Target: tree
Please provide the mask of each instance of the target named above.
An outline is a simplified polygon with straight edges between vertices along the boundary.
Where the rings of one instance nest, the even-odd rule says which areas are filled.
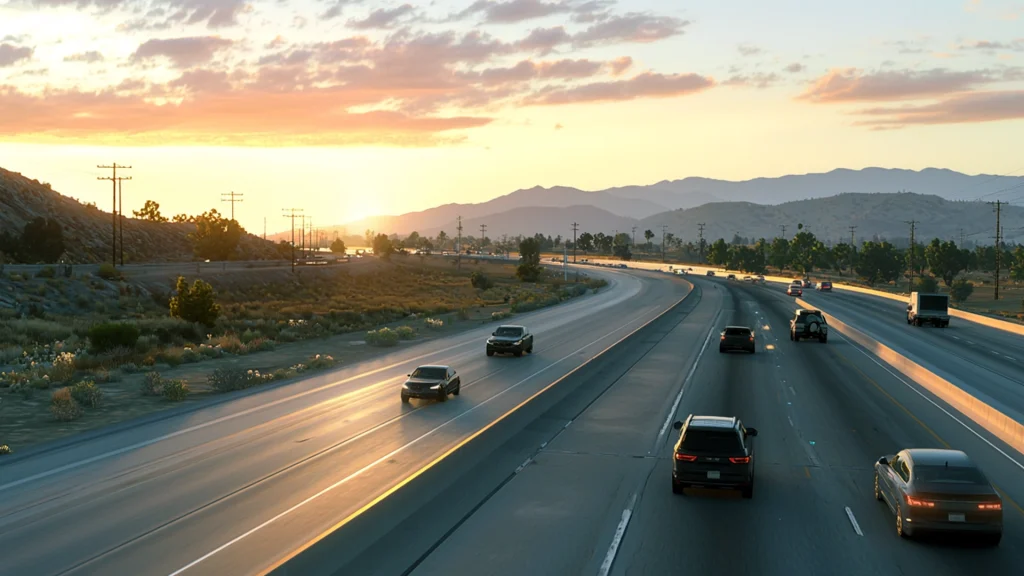
[[[382,233],[376,235],[372,240],[372,249],[375,255],[385,260],[388,260],[395,249],[394,245],[389,237]]]
[[[633,255],[630,246],[631,242],[629,234],[624,233],[618,233],[611,239],[612,251],[615,257],[626,261],[631,260]]]
[[[517,268],[517,275],[520,280],[524,282],[537,282],[541,276],[542,270],[540,263],[541,245],[538,239],[536,237],[523,239],[519,244],[519,248],[520,262]]]
[[[917,277],[913,291],[928,293],[933,293],[938,292],[938,282],[932,275],[924,275]]]
[[[922,275],[927,262],[924,246],[915,242],[913,246],[908,248],[905,252],[904,255],[906,263],[906,268],[909,272],[911,269],[911,262],[913,262],[913,275]]]
[[[840,272],[842,272],[847,267],[852,268],[853,264],[852,260],[853,256],[853,250],[851,246],[845,243],[840,243],[833,247],[832,252],[833,261]]]
[[[211,328],[215,324],[220,312],[220,308],[216,301],[216,295],[211,285],[199,279],[195,280],[190,287],[184,277],[178,276],[176,284],[176,293],[169,301],[170,315],[191,322],[195,322]]]
[[[441,231],[437,233],[436,239],[438,248],[443,250],[445,246],[448,237],[445,231]]]
[[[667,231],[664,236],[663,241],[662,251],[665,252],[675,244],[676,239],[673,233]]]
[[[421,242],[421,237],[417,231],[412,231],[406,238],[404,242],[404,247],[415,248],[419,246]]]
[[[331,252],[337,254],[345,254],[347,249],[344,241],[340,238],[335,238],[331,244],[330,247]]]
[[[893,281],[898,279],[903,267],[900,255],[896,248],[887,242],[869,242],[864,243],[858,259],[856,272],[867,281],[869,285],[873,285],[880,281],[885,282]]]
[[[193,244],[194,253],[198,258],[213,260],[228,260],[234,253],[244,231],[237,222],[223,217],[214,209],[194,218],[196,230],[188,235]]]
[[[1024,281],[1024,246],[1019,245],[1014,249],[1011,270],[1011,278],[1015,281],[1019,282]]]
[[[975,286],[965,278],[961,277],[956,279],[950,287],[950,296],[953,301],[954,302],[959,304],[964,302],[972,295]]]
[[[584,232],[578,236],[577,241],[577,248],[583,251],[585,254],[594,248],[594,242],[595,238],[594,235],[588,232]]]
[[[651,242],[655,235],[650,229],[644,231],[644,237],[645,237],[648,249],[647,251],[650,252],[652,244]]]
[[[823,247],[813,234],[813,233],[802,231],[796,234],[790,242],[789,251],[790,262],[793,268],[800,271],[804,275],[808,274],[814,270],[815,265],[819,258],[819,248]]]
[[[781,271],[784,270],[790,266],[789,250],[790,246],[789,242],[783,238],[775,238],[769,248],[769,260],[772,266]]]
[[[967,263],[962,252],[953,241],[942,242],[937,238],[934,238],[924,251],[928,266],[932,273],[940,277],[947,287],[951,287],[956,276],[967,267]]]
[[[65,247],[62,228],[56,220],[37,217],[25,225],[20,240],[20,256],[22,260],[30,263],[41,262],[51,263],[56,262],[65,251]]]
[[[160,211],[160,205],[154,201],[148,199],[141,210],[132,212],[135,218],[154,222],[168,222],[167,218],[162,215]]]
[[[729,261],[729,248],[724,239],[717,239],[711,246],[707,256],[708,262],[713,265],[718,266],[725,266]]]
[[[195,217],[188,215],[182,213],[182,214],[175,215],[172,219],[172,222],[177,223],[190,223],[195,221]]]

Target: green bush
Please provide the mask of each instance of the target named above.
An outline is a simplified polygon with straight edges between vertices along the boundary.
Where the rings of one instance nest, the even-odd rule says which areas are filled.
[[[47,266],[44,267],[35,274],[35,278],[55,278],[56,274],[56,271],[53,267]]]
[[[961,277],[954,280],[950,288],[950,296],[954,303],[964,303],[973,293],[974,285],[965,278]]]
[[[371,346],[384,347],[391,347],[397,345],[400,338],[396,331],[385,327],[375,331],[368,331],[366,335],[365,342]]]
[[[144,377],[140,386],[140,392],[145,396],[157,396],[161,394],[164,386],[164,380],[158,372],[148,372]]]
[[[211,328],[215,324],[220,312],[220,307],[216,302],[216,295],[211,285],[197,278],[190,287],[184,277],[179,276],[176,285],[176,293],[170,300],[169,306],[171,316],[191,322],[199,323]]]
[[[171,367],[176,367],[181,365],[184,361],[183,359],[184,353],[181,349],[173,348],[159,352],[156,357],[157,361],[165,364]]]
[[[30,387],[37,390],[45,390],[50,388],[52,382],[49,377],[45,375],[42,377],[33,378],[29,383]]]
[[[491,314],[492,321],[499,321],[503,320],[507,318],[512,314],[506,311],[496,311]]]
[[[937,280],[931,276],[920,276],[915,281],[914,291],[929,293],[937,292],[939,288]]]
[[[479,271],[473,271],[470,277],[471,285],[475,288],[482,291],[487,290],[494,285],[493,281],[485,274]]]
[[[395,331],[398,336],[400,340],[410,340],[416,338],[416,333],[415,329],[410,326],[399,326]]]
[[[98,407],[102,400],[103,394],[101,389],[97,386],[95,382],[86,380],[78,383],[71,387],[71,395],[74,400],[81,405],[92,408]]]
[[[97,275],[103,279],[111,281],[122,280],[122,275],[112,263],[104,263],[99,266]]]
[[[160,344],[160,339],[154,335],[143,335],[139,337],[134,346],[134,350],[141,355],[149,352]]]
[[[162,394],[165,399],[176,402],[186,399],[190,391],[186,382],[182,380],[165,380],[162,389]]]
[[[50,411],[54,418],[59,421],[66,422],[72,421],[80,417],[83,411],[81,407],[72,396],[69,388],[65,387],[53,392],[51,398]]]
[[[107,322],[94,325],[89,329],[88,334],[90,348],[93,353],[103,353],[119,347],[134,348],[140,337],[140,331],[135,325],[126,323]]]
[[[266,338],[258,337],[251,341],[247,346],[249,352],[273,351],[276,347],[276,341]]]
[[[49,369],[48,374],[52,382],[63,384],[68,382],[73,378],[75,371],[75,355],[68,352],[62,352],[54,359],[52,367]]]
[[[193,363],[198,362],[202,359],[202,355],[193,348],[186,348],[182,350],[181,357],[182,363]]]
[[[308,369],[317,370],[327,369],[333,367],[336,363],[335,359],[329,355],[324,355],[318,354],[309,358]]]
[[[212,388],[219,392],[227,392],[249,388],[252,384],[246,371],[239,368],[217,368],[208,378],[208,382]]]

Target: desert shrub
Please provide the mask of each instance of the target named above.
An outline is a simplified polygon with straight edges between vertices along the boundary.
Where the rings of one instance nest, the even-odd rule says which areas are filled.
[[[485,274],[479,271],[475,271],[471,274],[470,279],[471,285],[478,290],[487,290],[493,286],[493,281]]]
[[[10,387],[16,384],[27,383],[29,380],[29,375],[23,372],[12,371],[10,372],[0,372],[0,387]]]
[[[371,346],[384,347],[396,346],[400,338],[397,332],[386,327],[373,331],[368,331],[365,338],[365,342]]]
[[[182,380],[164,380],[161,392],[164,398],[168,400],[177,402],[186,399],[190,391],[186,382]]]
[[[117,347],[133,348],[139,339],[141,333],[136,325],[126,323],[108,322],[94,325],[89,329],[88,334],[90,348],[93,353],[101,353],[109,351]]]
[[[66,340],[73,334],[72,328],[65,323],[57,322],[35,318],[25,318],[10,320],[3,322],[3,337],[7,340],[25,344],[32,343],[47,343]]]
[[[135,351],[140,354],[145,354],[160,345],[160,339],[155,335],[142,335],[137,340],[134,346]]]
[[[256,352],[271,351],[276,348],[276,342],[270,339],[261,337],[253,340],[246,346],[250,352]]]
[[[190,287],[184,277],[179,276],[176,285],[176,294],[170,299],[169,306],[171,316],[191,322],[199,323],[212,328],[220,313],[220,307],[216,302],[216,295],[211,285],[199,279],[195,280]]]
[[[93,381],[85,380],[77,383],[71,387],[71,395],[74,400],[81,405],[86,407],[95,408],[101,403],[103,395],[102,391]]]
[[[99,266],[97,274],[101,279],[112,281],[119,280],[123,277],[118,269],[111,263],[104,263]]]
[[[132,362],[128,362],[120,365],[120,370],[126,374],[132,374],[136,373],[140,371],[140,369],[138,365]]]
[[[9,389],[11,394],[20,394],[23,398],[27,400],[32,398],[36,390],[36,389],[31,386],[31,382],[27,380],[12,383]]]
[[[0,455],[8,455],[12,453],[12,451],[9,446],[5,444],[6,445],[0,445]]]
[[[974,287],[973,283],[969,282],[966,278],[961,277],[954,280],[950,288],[950,296],[953,301],[957,303],[964,303],[973,293]]]
[[[937,292],[939,287],[937,281],[934,277],[925,275],[918,277],[915,281],[914,291],[929,293]]]
[[[120,381],[120,375],[116,372],[111,372],[105,369],[99,369],[92,374],[93,378],[96,383],[108,383]]]
[[[219,348],[231,354],[243,354],[247,352],[246,347],[238,337],[234,335],[226,335],[214,338],[209,341],[209,345]]]
[[[424,321],[425,326],[429,329],[438,330],[443,328],[445,324],[443,320],[431,318],[426,318]]]
[[[49,378],[52,382],[63,384],[69,382],[75,374],[75,354],[68,352],[62,352],[54,358],[52,366],[48,371]]]
[[[506,311],[496,311],[491,314],[491,321],[499,321],[503,320],[507,318],[512,314]]]
[[[56,420],[64,422],[72,421],[78,418],[82,415],[82,408],[73,397],[69,388],[65,387],[52,392],[50,410],[52,415]]]
[[[246,370],[238,368],[217,368],[208,378],[208,382],[212,388],[219,392],[226,392],[244,389],[249,387],[249,381]]]
[[[155,335],[163,344],[179,344],[185,342],[199,342],[205,334],[200,329],[199,325],[178,318],[168,317],[150,318],[140,319],[135,322],[142,333]]]
[[[164,380],[158,372],[149,372],[144,376],[140,386],[140,391],[143,396],[157,396],[161,394],[163,389]]]
[[[199,361],[202,359],[202,355],[193,348],[184,348],[181,353],[180,360],[181,358],[182,363],[194,363]]]
[[[44,267],[35,274],[35,278],[55,278],[56,274],[56,271],[53,267],[47,266]]]
[[[51,381],[48,375],[44,375],[41,377],[32,378],[29,383],[30,387],[37,390],[44,390],[50,388],[51,384]]]
[[[171,367],[175,367],[180,366],[183,362],[183,349],[172,348],[161,351],[156,356],[156,361],[166,364]]]
[[[410,326],[399,326],[395,331],[398,336],[400,340],[410,340],[416,338],[416,333],[415,329]]]
[[[320,370],[333,367],[336,363],[335,359],[329,355],[316,354],[315,356],[310,357],[308,364],[309,369],[316,370]]]

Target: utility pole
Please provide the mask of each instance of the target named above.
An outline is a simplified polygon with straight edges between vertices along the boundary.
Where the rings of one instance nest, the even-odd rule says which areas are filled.
[[[662,258],[664,263],[666,260],[666,246],[665,241],[666,235],[667,225],[662,225]]]
[[[963,246],[965,242],[965,237],[964,230],[965,229],[961,228],[959,229],[960,235],[960,243],[958,247],[963,250]]]
[[[632,246],[634,247],[636,246],[635,239],[635,235],[637,228],[638,227],[634,226],[632,228]]]
[[[481,224],[480,227],[481,233],[481,237],[480,242],[482,248],[484,241],[486,237],[486,233],[487,225],[485,224]]]
[[[294,274],[295,266],[295,240],[294,229],[295,220],[303,210],[295,208],[289,208],[287,209],[283,209],[284,216],[291,219],[291,265],[292,271]]]
[[[699,263],[703,265],[704,249],[704,244],[703,235],[705,224],[703,223],[698,223],[699,233]]]
[[[577,242],[577,234],[579,227],[578,223],[574,222],[572,225],[573,237],[573,243],[574,247],[573,250],[573,263],[576,263],[577,250],[576,246]]]
[[[780,225],[781,230],[782,234],[782,238],[785,239],[786,237],[786,233],[787,225]]]
[[[999,199],[995,202],[990,202],[990,204],[994,204],[996,208],[996,221],[995,252],[996,264],[995,271],[994,294],[994,300],[999,300],[1000,275],[1002,248],[1002,230],[1000,218],[1001,216],[1001,205],[1003,204]]]
[[[237,193],[233,192],[222,194],[222,202],[230,202],[231,206],[231,220],[235,220],[235,202],[239,203],[243,202],[242,197],[245,195],[241,193]]]
[[[457,246],[457,256],[456,260],[457,266],[457,270],[461,272],[461,264],[462,246],[461,244],[463,227],[462,224],[462,219],[461,215],[457,217],[457,231],[458,235]]]
[[[112,258],[111,263],[116,267],[117,261],[117,222],[119,213],[117,203],[118,182],[117,171],[118,168],[125,169],[130,169],[133,167],[120,165],[114,163],[108,166],[97,165],[97,168],[104,169],[113,169],[112,177],[97,177],[97,180],[108,180],[112,181]],[[131,179],[130,176],[125,179]]]
[[[913,291],[914,270],[915,242],[915,230],[917,222],[916,220],[912,220],[903,222],[910,225],[910,241],[909,256],[910,274],[909,278],[910,282],[910,290]]]
[[[131,178],[117,177],[118,191],[118,210],[119,232],[120,254],[120,265],[124,267],[124,239],[123,234],[124,228],[123,201],[123,197],[122,184],[123,180]]]
[[[855,249],[855,231],[858,227],[854,225],[849,226],[849,227],[851,242],[851,249]]]

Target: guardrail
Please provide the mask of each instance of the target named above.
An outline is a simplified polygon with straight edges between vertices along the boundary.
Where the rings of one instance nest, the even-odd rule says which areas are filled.
[[[805,308],[815,308],[822,311],[831,326],[903,374],[934,394],[973,421],[1019,452],[1024,453],[1024,426],[1008,416],[950,382],[896,351],[836,318],[820,306],[813,306],[798,297],[795,302]]]

